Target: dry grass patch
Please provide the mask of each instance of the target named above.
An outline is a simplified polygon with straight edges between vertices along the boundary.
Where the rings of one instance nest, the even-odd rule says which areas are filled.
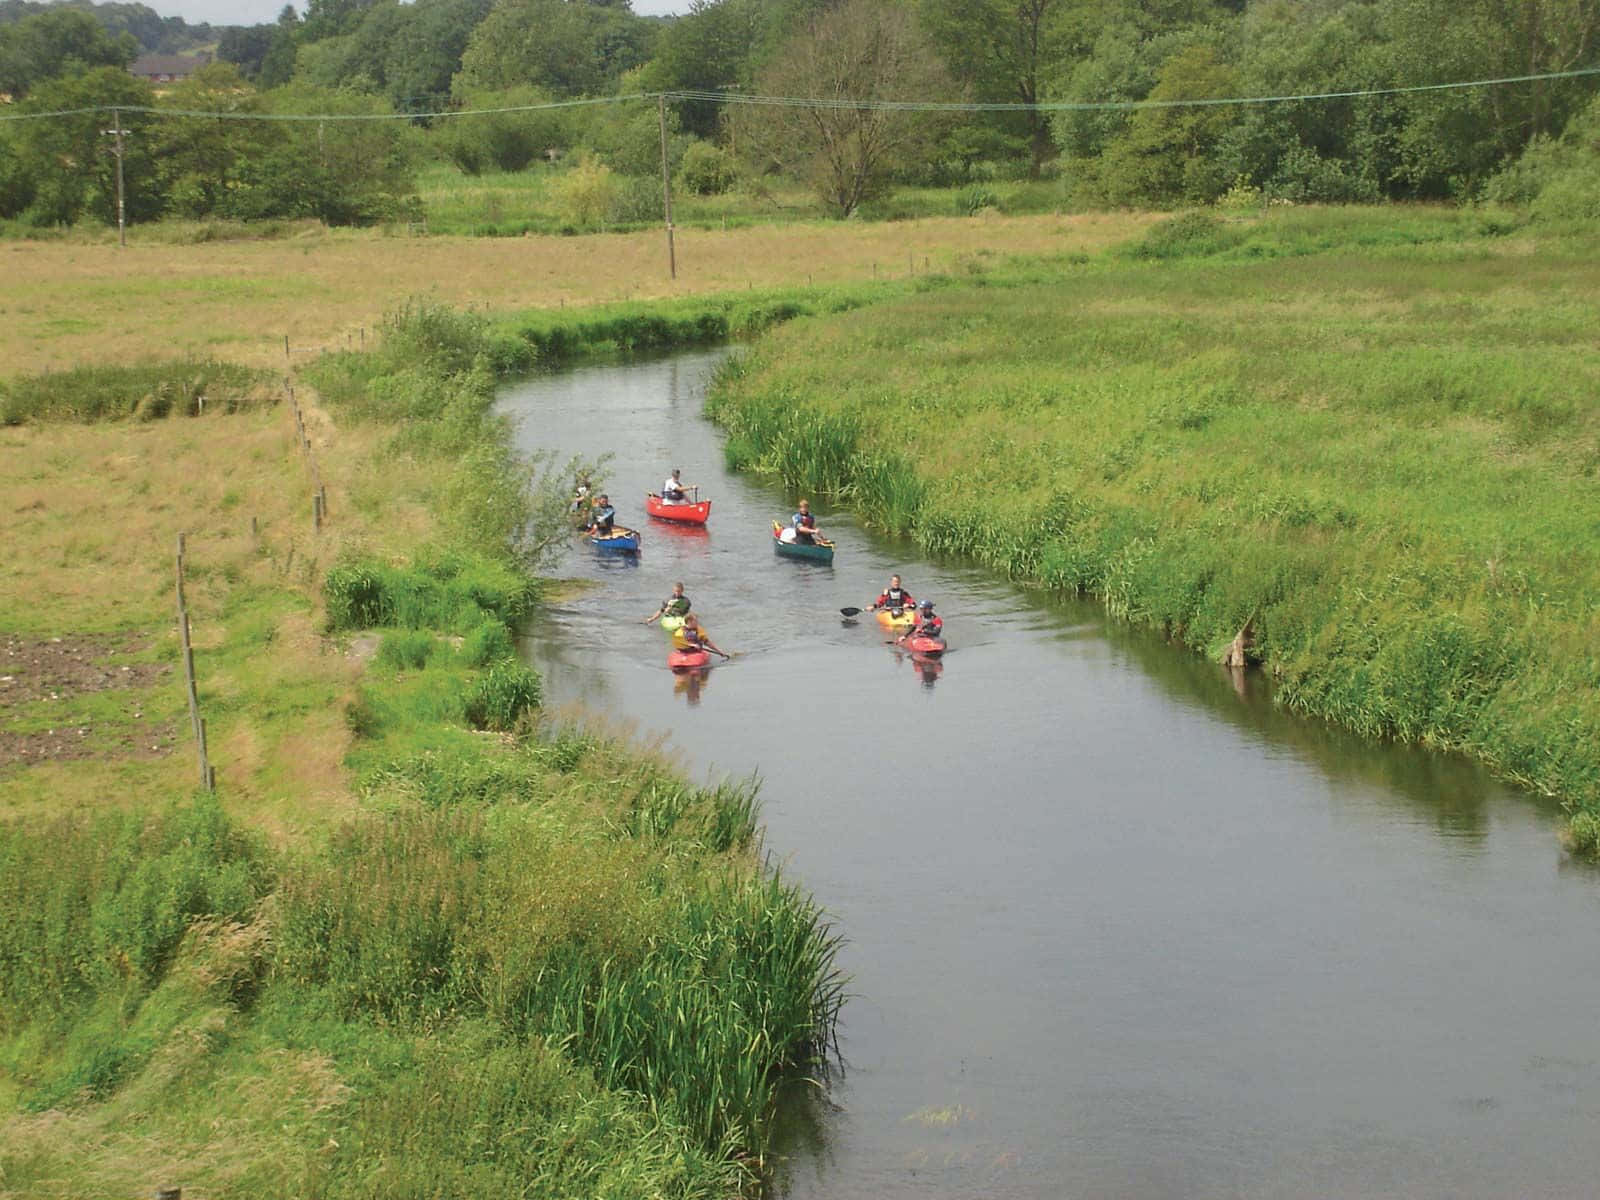
[[[677,239],[679,278],[666,277],[664,240],[660,232],[567,237],[397,239],[372,231],[320,231],[287,241],[243,241],[180,246],[140,242],[137,229],[129,247],[67,242],[0,242],[2,273],[17,283],[9,299],[0,299],[0,359],[12,373],[33,373],[87,363],[134,362],[185,351],[256,365],[283,366],[285,333],[297,364],[324,349],[358,344],[363,327],[370,339],[377,320],[407,296],[423,294],[446,304],[508,310],[904,276],[910,270],[950,271],[978,256],[1089,253],[1127,239],[1155,219],[1138,213],[927,219],[869,225],[831,222],[717,231],[680,230]]]
[[[0,511],[7,514],[8,567],[0,577],[0,625],[18,654],[57,662],[0,671],[14,677],[0,692],[8,722],[0,723],[0,759],[7,795],[0,819],[61,808],[158,802],[193,789],[197,777],[181,680],[174,606],[174,558],[178,532],[186,534],[186,584],[202,709],[208,720],[211,756],[231,808],[278,839],[341,817],[349,807],[342,764],[350,739],[341,719],[355,670],[319,636],[321,574],[347,541],[361,539],[352,514],[350,461],[370,458],[374,433],[346,438],[314,404],[309,419],[335,521],[319,536],[312,530],[309,475],[285,407],[234,415],[86,425],[46,423],[0,430],[0,445],[11,468],[0,480]],[[122,697],[140,711],[112,712],[104,696],[35,697],[38,687],[109,686],[138,671],[138,685]],[[126,665],[88,650],[123,647],[136,632],[141,652]],[[61,705],[59,729],[44,705]],[[96,725],[78,712],[87,703]]]

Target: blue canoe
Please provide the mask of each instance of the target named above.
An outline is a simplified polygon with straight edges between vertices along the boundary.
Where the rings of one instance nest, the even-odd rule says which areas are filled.
[[[617,527],[608,535],[591,535],[590,540],[594,547],[600,550],[624,552],[637,552],[641,544],[641,536],[638,531]]]

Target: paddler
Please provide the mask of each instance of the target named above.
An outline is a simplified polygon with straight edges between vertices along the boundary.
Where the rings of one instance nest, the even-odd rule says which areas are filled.
[[[681,469],[674,467],[669,478],[664,482],[661,493],[661,498],[664,503],[671,504],[681,504],[688,503],[687,488],[697,488],[698,485],[686,485],[681,482]]]
[[[691,650],[706,650],[719,655],[724,659],[731,657],[712,642],[707,632],[699,625],[697,617],[692,613],[685,616],[683,627],[674,635],[676,644],[682,649]]]
[[[891,576],[889,584],[869,607],[869,611],[887,609],[897,613],[908,608],[914,608],[916,603],[911,593],[901,585],[901,577],[897,574]]]
[[[803,498],[798,501],[798,511],[794,513],[791,522],[796,542],[804,544],[813,544],[826,541],[816,523],[815,517],[810,510],[808,500]]]
[[[605,537],[613,534],[615,512],[607,494],[603,493],[597,497],[591,512],[588,528],[591,537]]]
[[[685,585],[680,581],[673,585],[672,593],[651,616],[645,618],[642,623],[650,624],[666,616],[686,617],[690,608],[690,601],[685,594]]]
[[[904,642],[913,637],[919,636],[928,637],[942,637],[943,620],[935,615],[933,601],[924,599],[921,604],[915,625],[897,640]]]

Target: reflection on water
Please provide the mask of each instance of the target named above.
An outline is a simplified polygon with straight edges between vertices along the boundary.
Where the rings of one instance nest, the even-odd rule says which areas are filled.
[[[1029,594],[966,565],[923,560],[909,544],[865,534],[841,511],[817,513],[840,547],[831,567],[780,558],[771,551],[771,520],[796,498],[723,471],[716,432],[696,417],[710,355],[540,378],[503,398],[533,446],[592,457],[614,451],[609,489],[626,523],[645,526],[645,553],[629,571],[575,551],[561,569],[598,586],[550,612],[525,642],[554,704],[583,699],[674,743],[694,772],[762,773],[766,847],[830,909],[852,981],[840,1033],[843,1064],[828,1098],[794,1090],[783,1105],[776,1187],[791,1198],[915,1197],[1570,1196],[1590,1194],[1600,1168],[1600,1055],[1593,1024],[1600,979],[1600,877],[1561,856],[1553,806],[1508,791],[1460,759],[1362,741],[1274,706],[1268,680],[1229,672],[1149,636],[1107,625],[1098,607]],[[840,620],[839,608],[876,594],[891,571],[938,604],[956,647],[946,659],[918,662],[871,621]],[[639,623],[679,579],[735,663],[663,686],[664,635]],[[641,520],[643,495],[676,465],[715,502],[710,527],[692,533]]]
[[[702,691],[709,679],[711,668],[708,666],[699,668],[674,670],[673,695],[683,697],[691,707],[700,704]]]

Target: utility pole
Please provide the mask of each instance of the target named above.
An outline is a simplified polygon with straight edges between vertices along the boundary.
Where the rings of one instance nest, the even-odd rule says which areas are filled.
[[[674,235],[671,206],[670,179],[670,163],[668,153],[668,141],[664,95],[658,95],[658,116],[660,132],[664,217],[666,229],[670,276],[674,281],[676,277]]]
[[[120,109],[112,108],[115,129],[101,131],[105,135],[114,136],[113,152],[116,160],[116,186],[117,220],[120,246],[126,247],[125,187],[124,174],[124,130],[120,116]]]

